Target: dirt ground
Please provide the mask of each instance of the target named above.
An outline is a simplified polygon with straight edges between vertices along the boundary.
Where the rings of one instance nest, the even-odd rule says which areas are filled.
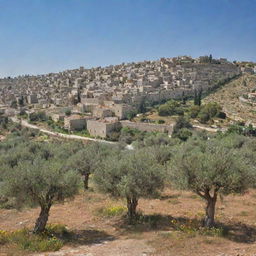
[[[204,214],[204,202],[194,194],[189,192],[171,191],[166,191],[160,199],[148,200],[143,199],[139,200],[138,210],[145,215],[150,216],[157,215],[155,224],[141,223],[135,226],[125,224],[123,217],[119,216],[111,217],[104,216],[98,211],[104,207],[121,206],[125,206],[125,202],[121,201],[113,200],[106,196],[95,193],[91,191],[79,194],[74,200],[53,206],[50,213],[49,223],[54,223],[65,224],[69,230],[73,231],[76,235],[76,239],[74,239],[67,244],[58,252],[46,253],[38,253],[32,255],[53,255],[100,256],[104,255],[109,256],[116,256],[120,255],[129,256],[144,256],[148,255],[155,256],[179,255],[184,256],[188,255],[193,256],[201,255],[214,256],[251,256],[256,255],[256,191],[254,190],[240,196],[229,196],[218,200],[216,212],[216,221],[220,226],[225,227],[228,231],[228,235],[223,237],[204,235],[192,232],[185,232],[178,230],[174,230],[171,224],[174,219],[182,222],[185,224],[196,218],[202,218]],[[0,209],[0,230],[15,230],[26,227],[32,228],[39,212],[38,208],[34,209],[26,209],[22,211]],[[0,249],[0,255],[28,255],[29,253],[20,251],[10,246],[2,246]]]

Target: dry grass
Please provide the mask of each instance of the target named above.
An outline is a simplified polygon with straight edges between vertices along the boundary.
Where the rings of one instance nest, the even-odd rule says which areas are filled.
[[[147,250],[143,247],[152,248],[149,255],[188,255],[192,256],[199,255],[221,255],[221,253],[229,255],[253,255],[256,251],[256,225],[255,221],[256,217],[256,191],[253,190],[246,194],[241,196],[232,196],[225,197],[223,201],[219,200],[217,204],[216,215],[216,220],[218,224],[218,231],[209,233],[203,232],[200,228],[200,222],[204,214],[204,202],[199,198],[188,192],[172,191],[166,191],[160,199],[148,200],[140,199],[138,209],[143,215],[136,225],[132,226],[126,225],[122,214],[98,214],[101,209],[113,210],[116,206],[121,207],[125,206],[125,202],[113,200],[107,196],[98,194],[91,191],[83,193],[76,197],[74,201],[70,201],[53,206],[50,215],[49,223],[58,223],[65,224],[72,235],[64,250],[68,250],[68,247],[74,247],[80,250],[86,246],[108,241],[106,245],[103,243],[102,247],[91,246],[87,248],[94,255],[104,255],[104,249],[110,253],[106,255],[115,255],[117,249],[130,244],[134,247],[130,253],[122,255],[138,255],[140,249]],[[0,229],[9,231],[20,229],[25,227],[32,228],[40,209],[26,209],[21,212],[14,210],[8,210],[0,209]],[[22,255],[23,252],[10,245],[0,247],[0,255]]]

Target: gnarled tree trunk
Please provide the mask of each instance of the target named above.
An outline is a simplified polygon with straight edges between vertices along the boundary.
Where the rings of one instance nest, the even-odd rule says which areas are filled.
[[[212,227],[214,226],[214,222],[215,212],[216,199],[212,198],[207,201],[206,210],[206,214],[204,222],[204,226],[207,227]]]
[[[135,197],[127,197],[127,201],[128,215],[129,221],[132,222],[136,216],[136,208],[138,204],[138,199]]]
[[[213,193],[213,195],[211,195],[210,190],[209,188],[202,191],[196,190],[197,194],[205,200],[206,200],[206,207],[205,211],[206,213],[203,225],[206,227],[210,228],[214,226],[215,208],[219,188],[214,188]]]
[[[45,206],[41,206],[41,209],[39,217],[37,218],[33,232],[34,233],[42,233],[44,231],[48,220],[50,208],[51,206],[51,204],[49,204]]]
[[[217,190],[214,190],[214,193],[212,197],[208,189],[205,194],[205,199],[207,200],[206,209],[206,214],[204,222],[204,226],[210,228],[214,226],[215,208],[216,203],[217,199]]]
[[[89,186],[88,187],[90,173],[84,173],[83,176],[84,190],[88,190]]]

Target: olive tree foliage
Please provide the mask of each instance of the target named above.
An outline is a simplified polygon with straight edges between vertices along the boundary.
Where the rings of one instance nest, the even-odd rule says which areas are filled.
[[[167,146],[171,147],[175,145],[180,143],[180,140],[176,138],[173,138],[169,137],[169,135],[165,133],[158,133],[154,134],[150,134],[149,136],[147,136],[142,140],[136,140],[132,145],[137,149],[143,148],[146,147],[152,147],[163,146]]]
[[[77,171],[80,175],[82,175],[84,187],[84,191],[88,189],[89,177],[99,166],[101,162],[105,157],[115,151],[114,150],[111,146],[103,145],[102,145],[98,143],[89,143],[83,147],[68,159],[67,168],[70,168]]]
[[[165,172],[163,166],[157,163],[153,158],[149,157],[144,150],[136,150],[132,151],[126,151],[118,155],[109,156],[102,164],[100,168],[94,173],[94,180],[99,190],[104,193],[107,193],[114,197],[121,198],[125,198],[127,202],[128,214],[129,221],[133,221],[136,216],[136,207],[137,207],[139,198],[144,198],[155,197],[163,189]]]
[[[198,141],[191,141],[178,147],[176,153],[169,163],[169,171],[171,180],[177,188],[189,190],[193,191],[206,201],[206,211],[205,215],[204,226],[209,227],[214,226],[215,207],[218,195],[221,193],[225,195],[232,193],[243,193],[249,186],[252,180],[252,174],[253,168],[248,160],[242,155],[240,150],[229,148],[215,140],[203,141],[196,140]]]
[[[0,172],[2,177],[1,190],[4,196],[16,199],[16,207],[19,208],[23,206],[40,206],[40,214],[35,224],[34,231],[36,233],[40,233],[44,231],[47,223],[51,206],[56,202],[61,202],[65,199],[74,196],[78,191],[80,183],[80,176],[74,170],[66,168],[66,159],[65,159],[62,151],[66,146],[66,151],[68,151],[70,144],[59,145],[52,143],[45,143],[27,142],[25,143],[6,151],[5,157],[1,158],[0,161],[4,164],[0,166]],[[24,151],[21,153],[22,147]]]

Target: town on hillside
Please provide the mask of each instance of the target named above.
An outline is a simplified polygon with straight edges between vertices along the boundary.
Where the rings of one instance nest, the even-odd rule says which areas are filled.
[[[170,58],[164,58],[154,61],[146,61],[135,63],[124,63],[117,65],[87,69],[83,68],[36,76],[25,75],[12,78],[10,77],[0,79],[0,110],[2,115],[9,116],[24,114],[29,116],[36,112],[43,111],[55,122],[62,122],[67,131],[73,131],[86,129],[91,137],[106,138],[114,131],[123,127],[135,128],[144,131],[158,131],[171,133],[174,126],[165,124],[138,123],[129,121],[133,115],[143,112],[144,104],[154,105],[172,99],[182,99],[192,97],[196,91],[207,92],[217,87],[222,83],[238,76],[242,73],[256,74],[256,66],[240,65],[223,58],[214,60],[211,55],[199,57],[195,59],[185,56]],[[255,94],[249,94],[250,99]]]

